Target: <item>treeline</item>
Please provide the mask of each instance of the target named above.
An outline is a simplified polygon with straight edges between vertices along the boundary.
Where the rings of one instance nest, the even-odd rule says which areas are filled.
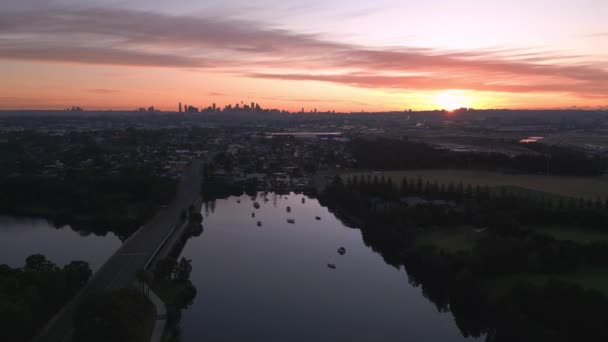
[[[454,224],[473,224],[479,226],[485,226],[506,216],[524,225],[556,225],[579,226],[603,230],[608,227],[608,197],[604,200],[598,199],[594,201],[582,198],[571,198],[503,187],[491,189],[487,186],[475,186],[452,182],[448,184],[433,182],[421,178],[409,179],[405,176],[400,184],[394,184],[390,178],[367,175],[368,176],[353,176],[346,179],[345,185],[360,195],[378,198],[371,202],[372,209],[381,209],[388,207],[406,210],[407,201],[403,201],[404,197],[417,196],[429,201],[418,205],[414,213],[408,216],[420,217],[417,223],[425,226],[450,222]],[[383,213],[387,215],[398,215],[398,209]],[[428,220],[424,220],[424,213],[429,213]]]
[[[150,275],[149,285],[161,298],[167,307],[167,323],[164,336],[165,340],[177,342],[181,341],[180,328],[181,313],[191,305],[197,294],[197,290],[190,278],[192,270],[192,261],[183,257],[178,261],[177,257],[170,256],[157,262]]]
[[[49,218],[58,226],[69,224],[73,229],[91,231],[97,234],[115,233],[123,240],[131,234],[158,210],[162,203],[168,203],[175,193],[175,181],[138,172],[124,172],[114,175],[101,175],[84,171],[73,173],[64,179],[58,178],[47,178],[24,175],[7,179],[1,182],[2,196],[0,196],[0,213],[11,215],[38,216]]]
[[[443,149],[438,149],[426,144],[405,140],[379,138],[375,140],[354,139],[351,143],[353,154],[360,168],[388,170],[438,168],[447,169],[468,169],[528,173],[537,173],[559,175],[595,176],[603,174],[608,167],[608,161],[604,158],[588,156],[584,153],[564,148],[536,143],[526,144],[526,148],[530,149],[530,154],[517,155],[512,157],[501,153],[455,152]]]
[[[364,242],[394,266],[405,266],[411,283],[422,288],[424,295],[437,305],[439,310],[451,311],[464,336],[486,337],[486,341],[560,341],[603,340],[608,338],[608,318],[603,314],[608,308],[608,299],[600,294],[569,283],[550,281],[537,287],[524,280],[529,275],[565,275],[591,268],[608,268],[608,244],[601,242],[582,244],[566,241],[559,241],[524,228],[518,220],[523,218],[521,210],[534,214],[534,202],[505,196],[491,194],[487,188],[473,188],[457,185],[444,187],[443,193],[439,190],[431,197],[423,181],[406,181],[399,188],[386,179],[353,179],[344,182],[337,177],[320,196],[320,201],[348,223],[361,229]],[[433,229],[439,232],[465,224],[484,228],[474,234],[473,248],[450,253],[432,246],[421,246],[416,243],[417,236],[427,229]],[[441,201],[420,201],[409,204],[398,200],[404,197],[420,196]],[[539,213],[536,222],[545,223],[549,217]],[[505,280],[513,277],[523,279],[510,284]]]
[[[452,312],[457,325],[464,336],[483,337],[489,342],[527,341],[531,342],[576,341],[599,341],[608,339],[607,317],[605,313],[608,308],[608,299],[598,292],[584,289],[578,285],[554,279],[550,279],[543,284],[536,285],[524,280],[517,281],[512,284],[500,284],[507,281],[500,278],[492,278],[477,271],[476,264],[489,254],[478,254],[474,251],[469,255],[465,253],[447,254],[430,247],[406,251],[401,259],[407,271],[411,284],[422,288],[423,294],[437,306],[438,310]],[[498,266],[496,256],[489,250],[496,245],[488,245],[486,250],[493,259],[485,261],[486,265]],[[510,274],[514,277],[524,271],[517,271]],[[508,253],[512,257],[516,255],[517,249]],[[505,254],[503,247],[498,254]]]
[[[201,188],[201,196],[204,202],[208,202],[220,199],[225,199],[231,196],[239,196],[245,193],[252,196],[256,194],[258,186],[257,181],[254,179],[246,182],[234,183],[232,180],[216,174],[216,168],[214,163],[207,163],[203,165],[203,180]],[[222,165],[226,165],[223,162]]]
[[[42,255],[37,254],[27,258],[23,268],[12,268],[6,265],[0,265],[0,329],[4,341],[28,341],[41,329],[48,320],[84,286],[92,274],[88,264],[82,261],[74,261],[61,268],[48,260]]]
[[[112,341],[117,342],[148,342],[155,324],[155,309],[153,305],[143,292],[133,288],[124,288],[116,290],[92,294],[84,298],[77,308],[74,321],[73,341],[102,342]]]

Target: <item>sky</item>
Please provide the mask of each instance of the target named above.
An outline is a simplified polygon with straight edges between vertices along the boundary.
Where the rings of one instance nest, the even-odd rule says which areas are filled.
[[[179,102],[200,107],[256,101],[264,107],[292,110],[372,111],[454,109],[458,107],[491,108],[608,108],[608,0],[384,0],[368,1],[346,0],[299,1],[277,0],[143,0],[121,1],[55,0],[0,0],[0,109],[61,109],[77,105],[89,109],[129,109],[152,106],[164,110],[177,110]]]

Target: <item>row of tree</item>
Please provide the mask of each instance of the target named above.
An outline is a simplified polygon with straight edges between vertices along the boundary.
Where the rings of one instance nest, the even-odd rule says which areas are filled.
[[[0,198],[0,212],[14,215],[39,216],[51,218],[57,227],[68,224],[75,229],[90,231],[100,234],[112,231],[124,240],[156,212],[162,203],[168,202],[175,192],[175,185],[172,181],[136,172],[122,172],[117,175],[98,175],[84,170],[73,174],[68,179],[22,176],[0,181],[3,194]]]
[[[0,265],[0,328],[3,340],[19,342],[31,339],[57,311],[75,295],[86,283],[92,274],[88,264],[82,261],[74,261],[61,268],[50,261],[43,255],[38,254],[27,257],[24,267],[12,268],[6,265]]]
[[[605,157],[595,156],[589,156],[584,153],[562,147],[550,146],[537,143],[526,144],[525,148],[529,149],[529,153],[512,156],[500,153],[458,152],[442,149],[437,149],[427,144],[405,140],[379,138],[375,140],[356,139],[351,142],[353,154],[361,168],[374,169],[423,169],[428,168],[489,170],[493,171],[500,170],[523,173],[535,173],[562,175],[570,175],[593,176],[603,174],[608,168],[608,161]],[[515,147],[522,148],[516,141],[509,142]]]
[[[394,266],[405,266],[411,283],[422,288],[424,295],[436,304],[440,311],[451,311],[464,336],[485,337],[487,341],[559,341],[602,340],[608,338],[608,319],[604,314],[608,307],[608,299],[599,293],[562,281],[549,281],[533,286],[527,277],[542,275],[548,279],[555,275],[567,275],[595,268],[608,267],[608,243],[598,242],[581,244],[568,241],[559,241],[522,227],[517,220],[522,218],[520,211],[524,208],[534,214],[533,202],[496,195],[489,196],[482,188],[477,194],[452,196],[458,204],[457,210],[429,204],[410,206],[400,204],[388,205],[391,199],[401,195],[399,189],[387,181],[368,182],[364,180],[342,182],[338,177],[327,188],[319,199],[347,223],[351,222],[361,229],[364,242]],[[484,217],[486,230],[474,234],[473,248],[451,253],[432,246],[416,244],[422,222],[435,224],[438,233],[455,225],[474,223],[476,217]],[[539,223],[547,223],[548,216],[540,213],[537,219]],[[418,188],[418,181],[414,181],[414,189]]]
[[[390,204],[399,201],[402,197],[417,196],[431,200],[441,199],[453,202],[459,206],[453,210],[434,216],[438,219],[446,215],[454,216],[454,223],[473,223],[486,226],[488,221],[496,221],[492,217],[499,213],[508,211],[510,215],[522,224],[540,224],[581,226],[589,228],[604,229],[608,226],[608,198],[604,200],[598,199],[594,201],[583,198],[574,198],[537,192],[520,188],[477,186],[465,185],[461,182],[457,183],[440,184],[419,178],[415,179],[404,178],[399,186],[395,185],[390,178],[367,175],[350,177],[346,179],[345,186],[364,196],[377,197]],[[395,214],[394,210],[386,214]],[[432,200],[427,206],[432,207]],[[425,208],[429,210],[434,208]]]

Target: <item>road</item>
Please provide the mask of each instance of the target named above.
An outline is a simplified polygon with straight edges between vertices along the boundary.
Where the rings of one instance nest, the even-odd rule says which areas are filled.
[[[96,273],[75,298],[64,307],[47,325],[33,341],[48,342],[71,341],[73,315],[78,304],[86,295],[97,292],[127,287],[131,286],[136,280],[136,275],[138,271],[143,269],[148,260],[161,244],[165,238],[173,229],[178,224],[181,213],[199,198],[202,179],[202,163],[199,159],[190,163],[185,169],[175,197],[169,205],[161,210],[149,221],[124,242],[121,246]]]

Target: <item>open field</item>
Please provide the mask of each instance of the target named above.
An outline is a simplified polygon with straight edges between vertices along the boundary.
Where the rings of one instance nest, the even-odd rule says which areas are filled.
[[[594,200],[599,198],[604,199],[608,197],[608,177],[582,177],[560,176],[550,176],[527,174],[507,174],[495,172],[463,170],[447,170],[431,169],[429,170],[410,170],[377,172],[372,174],[380,176],[383,175],[392,179],[393,183],[400,184],[403,178],[406,177],[411,180],[420,178],[432,182],[436,181],[440,184],[449,184],[450,182],[484,186],[495,187],[517,187],[522,188],[570,197],[582,198]],[[352,172],[345,175],[365,175],[370,174],[369,172]]]
[[[422,232],[417,235],[415,244],[418,246],[432,246],[450,253],[453,253],[461,251],[470,251],[474,244],[476,237],[471,227],[460,227],[456,228],[449,228],[437,230],[433,230]]]
[[[597,290],[608,297],[608,270],[597,268],[584,268],[576,272],[567,274],[521,274],[490,279],[488,285],[496,295],[500,295],[519,282],[524,281],[530,282],[536,286],[543,286],[549,279],[556,279],[571,283],[577,284],[587,289]],[[418,234],[415,244],[420,247],[425,246],[433,246],[446,252],[451,253],[455,253],[461,251],[470,251],[473,247],[477,237],[475,232],[469,227],[460,227],[456,228],[426,231]],[[538,227],[533,229],[549,234],[559,239],[570,240],[577,242],[584,243],[591,241],[608,241],[608,234],[590,231],[565,228]]]
[[[449,252],[467,251],[471,250],[475,242],[479,237],[481,233],[475,233],[471,227],[459,227],[455,228],[447,228],[435,230],[430,230],[419,233],[416,238],[416,246],[433,246],[444,251]],[[529,228],[539,233],[550,236],[558,240],[571,241],[582,244],[587,244],[593,242],[608,242],[608,232],[599,231],[574,227],[562,227],[534,226]]]
[[[529,282],[537,286],[543,286],[549,279],[555,279],[570,283],[578,284],[584,288],[598,291],[608,297],[608,270],[602,269],[588,268],[569,274],[548,275],[538,274],[523,274],[496,278],[489,281],[488,285],[492,288],[492,292],[498,295],[502,293],[518,283],[518,282],[525,281]]]
[[[545,143],[553,145],[562,145],[571,146],[588,147],[604,149],[608,148],[608,136],[604,135],[592,134],[561,134],[554,136],[546,137],[544,141]]]
[[[576,227],[549,227],[546,226],[542,227],[529,227],[539,233],[551,236],[558,240],[567,240],[582,244],[599,241],[602,242],[608,242],[608,233],[606,232],[587,229],[580,228]]]

